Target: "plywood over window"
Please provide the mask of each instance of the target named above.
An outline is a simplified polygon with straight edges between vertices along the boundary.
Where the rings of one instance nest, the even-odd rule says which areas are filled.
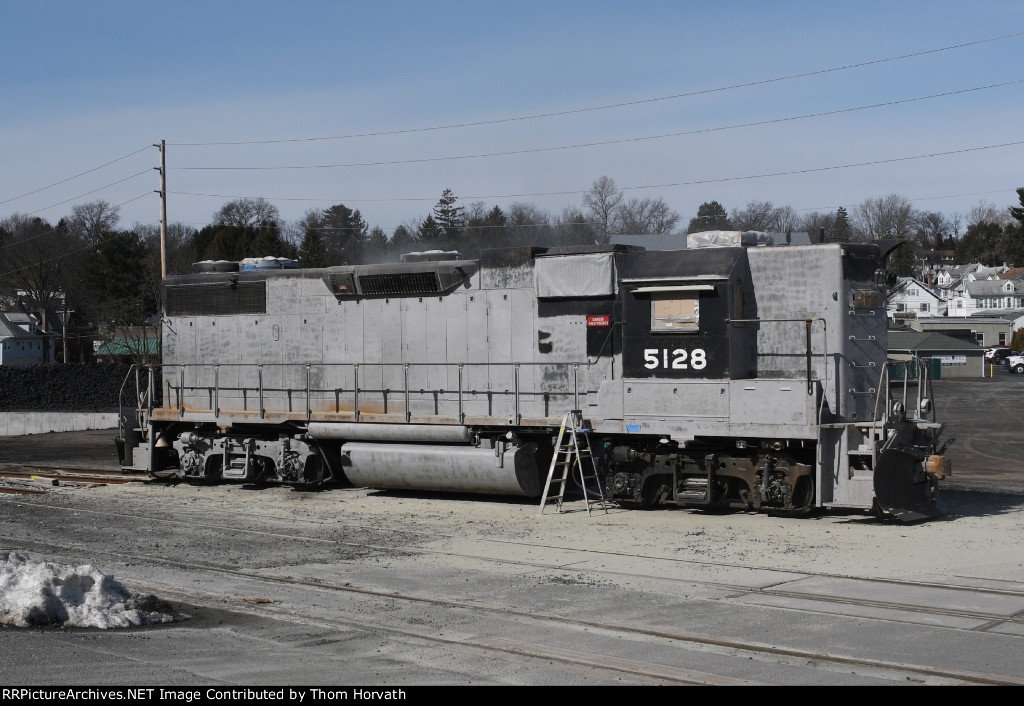
[[[697,293],[667,292],[665,293],[651,293],[651,306],[652,310],[651,327],[652,331],[688,331],[697,332],[699,328],[699,301]]]

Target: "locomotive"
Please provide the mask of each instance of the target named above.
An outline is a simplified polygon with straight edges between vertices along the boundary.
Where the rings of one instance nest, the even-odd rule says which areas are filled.
[[[933,409],[928,365],[891,376],[886,353],[886,294],[894,279],[884,266],[897,241],[777,245],[748,233],[725,238],[690,238],[690,247],[661,251],[623,244],[484,250],[478,259],[463,259],[455,252],[408,253],[397,263],[300,269],[294,261],[205,262],[163,281],[162,363],[134,370],[139,405],[123,410],[117,445],[122,468],[201,481],[279,482],[312,487],[334,482],[364,487],[542,497],[560,427],[570,409],[583,420],[604,497],[625,507],[733,508],[802,516],[816,509],[858,509],[910,523],[941,514],[937,482],[951,471]]]

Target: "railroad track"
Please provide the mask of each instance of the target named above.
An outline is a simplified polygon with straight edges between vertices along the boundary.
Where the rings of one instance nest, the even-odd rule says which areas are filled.
[[[0,463],[0,494],[30,495],[48,492],[61,486],[120,484],[152,480],[148,476],[140,474],[127,474],[120,471],[107,470],[94,468],[31,464],[18,464]]]
[[[432,644],[495,659],[558,664],[594,680],[613,672],[628,683],[747,684],[763,681],[734,672],[683,667],[696,661],[750,660],[762,666],[756,671],[795,670],[857,675],[884,683],[1023,685],[1024,676],[869,658],[849,652],[813,650],[723,634],[718,635],[604,618],[594,619],[570,610],[540,610],[473,594],[462,595],[295,575],[295,569],[244,568],[224,563],[109,549],[66,540],[34,538],[31,543],[40,551],[98,555],[122,565],[159,567],[163,576],[188,575],[188,583],[165,579],[132,583],[134,588],[196,605],[228,606],[235,611]],[[826,572],[796,572],[764,567],[652,556],[639,558],[683,567],[710,567],[777,573],[780,579],[755,586],[740,582],[665,577],[664,573],[628,574],[631,581],[661,582],[683,594],[709,593],[736,604],[762,599],[782,600],[770,610],[823,614],[866,617],[896,632],[947,620],[970,622],[972,633],[987,633],[999,627],[1024,634],[1024,614],[954,606],[983,605],[993,600],[1024,603],[1024,588],[1017,584],[978,586],[965,579],[958,584],[850,577]],[[405,553],[442,564],[455,555],[450,551],[416,545],[444,539],[439,534],[338,522],[334,528],[344,534],[371,529],[393,532],[395,541],[379,545],[313,535],[294,528],[317,524],[299,515],[247,514],[246,521],[264,528],[241,527],[229,522],[198,521],[197,517],[167,518],[148,512],[143,514],[64,508],[46,504],[39,507],[119,522],[140,519],[173,533],[182,525],[202,534],[245,535],[281,541],[391,553],[400,545]],[[460,556],[490,565],[499,574],[573,575],[598,584],[622,579],[621,570],[582,568],[585,563],[609,562],[618,555],[596,549],[550,546],[552,559],[501,559],[485,548]],[[512,636],[495,636],[493,630],[465,628],[448,633],[404,619],[421,613],[454,615],[472,626],[500,623],[517,627]],[[881,587],[892,599],[862,598],[847,592],[829,592],[826,587],[853,581]],[[539,640],[529,635],[598,634],[603,649],[582,649],[572,640]],[[660,661],[625,658],[638,641],[666,656]],[[478,543],[537,549],[537,544],[487,538]],[[930,599],[938,592],[957,596],[947,607],[937,606]],[[793,590],[795,573],[818,589]],[[309,606],[335,605],[330,614]],[[799,607],[787,607],[783,601],[798,601]],[[282,530],[280,522],[291,524],[291,531]],[[228,585],[230,590],[210,588]]]

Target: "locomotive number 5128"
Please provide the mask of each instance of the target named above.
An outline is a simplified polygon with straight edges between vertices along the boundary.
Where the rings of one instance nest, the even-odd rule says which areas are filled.
[[[705,349],[695,348],[689,351],[685,349],[663,349],[649,348],[644,350],[644,367],[648,369],[664,369],[683,370],[691,368],[695,370],[700,370],[705,368],[707,364]]]

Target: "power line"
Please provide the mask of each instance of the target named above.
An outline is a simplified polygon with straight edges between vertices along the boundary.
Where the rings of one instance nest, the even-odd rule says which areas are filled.
[[[15,200],[41,192],[94,172],[128,158],[147,150],[150,146],[141,149],[110,161],[88,170],[49,185],[15,196],[0,202],[0,206]]]
[[[41,265],[85,252],[97,246],[108,242],[120,236],[122,232],[113,232],[107,237],[86,245],[81,248],[50,258],[38,261],[26,266],[5,272],[0,272],[0,277],[4,277],[37,266]],[[143,227],[149,227],[155,225],[152,221]]]
[[[954,198],[960,198],[978,196],[983,196],[1008,192],[1007,189],[998,189],[989,191],[933,196],[910,198],[908,200],[914,202],[922,201],[939,200]],[[794,209],[798,211],[813,211],[834,210],[840,207],[856,207],[858,204],[840,204],[836,205]]]
[[[0,246],[0,250],[11,247],[19,246],[37,239],[43,237],[56,233],[59,228],[53,227],[48,230],[30,237],[26,238],[17,239]],[[128,204],[150,195],[153,192],[146,192],[144,193],[115,205],[111,208],[119,208],[124,205]],[[9,274],[21,270],[14,270],[5,274]]]
[[[729,177],[657,184],[619,187],[620,191],[627,191],[699,185],[822,172],[939,157],[1023,145],[1024,141],[1013,141],[1004,143],[907,156],[882,159],[844,164]],[[467,200],[501,199],[584,194],[588,190],[569,190],[567,191],[537,192],[506,194],[474,195],[460,197]],[[436,197],[396,197],[383,199],[369,199],[349,198],[345,200],[352,203],[431,202],[436,201]],[[168,192],[177,195],[234,199],[249,199],[258,197],[175,191]],[[328,199],[277,197],[268,197],[274,201],[330,201]]]
[[[138,177],[142,175],[151,173],[152,169],[146,169],[120,180],[110,183],[98,188],[59,202],[25,214],[26,215],[33,215],[70,202],[83,197],[96,193],[105,189]],[[132,202],[137,199],[131,199]]]
[[[855,112],[963,94],[1024,83],[1024,79],[1001,83],[867,105],[737,124],[646,136],[556,146],[463,155],[366,162],[311,165],[212,167],[191,166],[177,167],[176,171],[261,171],[348,168],[397,165],[485,158],[531,154],[655,140],[761,126]]]
[[[468,231],[490,229],[499,227],[508,228],[569,228],[581,226],[601,226],[601,221],[570,221],[566,222],[518,224],[514,223],[490,224],[475,226],[465,225],[459,230]],[[95,245],[87,245],[79,249],[51,258],[33,263],[20,268],[0,273],[1,278],[32,267],[62,259],[91,249]],[[988,191],[938,196],[911,198],[910,201],[919,201],[987,195],[1004,192],[1005,190]],[[898,161],[902,159],[913,159],[997,147],[1024,144],[1024,141],[1004,144],[953,151],[948,153],[939,153],[914,157],[900,158],[885,161]],[[855,207],[857,204],[842,204],[823,207],[795,208],[794,211],[831,211],[841,207]],[[534,195],[554,195],[584,193],[571,190],[571,192],[549,192],[545,194],[531,194]],[[116,205],[121,206],[151,194],[147,192]],[[44,233],[18,242],[21,243],[56,232],[55,228]],[[101,240],[97,244],[106,243],[121,234],[116,232]],[[317,231],[336,231],[341,229],[330,227],[318,227]],[[654,186],[642,186],[638,187],[623,187],[623,190],[634,189],[657,188]],[[158,221],[143,224],[141,228],[158,226]],[[278,226],[255,225],[251,228],[278,228]],[[843,165],[835,167],[826,167],[821,169],[834,169],[860,165]],[[210,224],[187,223],[177,222],[183,225],[196,225],[205,226]],[[219,198],[251,198],[249,197],[233,197],[220,195]],[[185,195],[218,196],[206,194],[187,194]],[[489,197],[467,197],[470,198],[502,198],[493,196]],[[756,176],[738,178],[759,178],[765,174]],[[310,200],[331,201],[328,199],[301,199]],[[817,171],[812,169],[802,171]]]
[[[1024,36],[1024,31],[1005,35],[884,58],[754,81],[651,98],[594,106],[511,117],[425,127],[330,136],[260,140],[168,143],[169,146],[184,147],[271,144],[322,141],[384,136],[462,128],[540,119],[647,104],[758,86],[842,71],[949,51]]]
[[[634,189],[664,188],[755,179],[820,172],[916,160],[1008,147],[1017,146],[1024,144],[1023,140],[999,144],[967,148],[917,155],[884,159],[822,167],[801,169],[735,177],[727,177],[687,182],[679,182],[637,187],[622,187],[622,190]]]

